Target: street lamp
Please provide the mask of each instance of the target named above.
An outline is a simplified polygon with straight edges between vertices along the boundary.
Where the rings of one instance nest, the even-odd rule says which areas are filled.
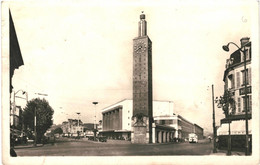
[[[77,128],[78,131],[77,132],[79,137],[79,118],[80,112],[77,112],[78,116],[78,130]]]
[[[248,118],[247,101],[247,90],[246,67],[246,53],[247,49],[245,47],[250,44],[249,39],[251,39],[247,37],[240,39],[241,43],[241,48],[236,44],[232,42],[230,42],[226,45],[222,46],[223,49],[228,52],[229,50],[229,45],[232,44],[236,46],[237,47],[239,51],[243,52],[244,71],[244,84],[245,100],[245,118],[246,140],[245,146],[246,150],[245,151],[245,155],[249,155],[249,151],[248,138]]]
[[[217,153],[216,146],[216,133],[215,118],[215,107],[214,100],[215,102],[214,97],[214,86],[212,83],[212,97],[213,111],[213,145],[214,149],[213,147],[213,153]]]
[[[13,110],[12,115],[13,121],[12,125],[13,123],[12,130],[12,140],[14,140],[14,136],[15,122],[15,118],[16,104],[15,99],[16,97],[24,99],[24,98],[17,96],[15,95],[19,92],[22,91],[23,96],[25,93],[26,95],[26,100],[28,103],[28,93],[27,92],[20,89],[20,91],[19,89],[16,93],[14,90],[13,103]],[[14,141],[10,143],[13,144],[10,146],[14,148]]]
[[[98,102],[92,102],[95,106],[95,114],[94,118],[95,116],[94,125],[94,142],[96,139],[96,134],[97,130],[96,123],[96,104],[97,106]]]

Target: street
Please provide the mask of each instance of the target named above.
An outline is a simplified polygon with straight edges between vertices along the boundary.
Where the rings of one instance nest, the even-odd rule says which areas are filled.
[[[76,140],[74,141],[58,142],[53,145],[48,144],[43,146],[33,147],[16,148],[15,150],[18,156],[138,156],[161,155],[209,155],[212,150],[212,144],[207,141],[201,141],[198,143],[191,143],[191,144],[187,142],[181,143],[154,144],[141,144],[119,143],[119,144],[115,141],[109,141],[105,143],[83,140]]]

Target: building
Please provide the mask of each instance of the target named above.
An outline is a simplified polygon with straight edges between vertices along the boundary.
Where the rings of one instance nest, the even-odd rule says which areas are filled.
[[[181,116],[174,114],[174,105],[172,101],[153,101],[153,110],[154,121],[152,129],[152,143],[161,143],[170,142],[174,140],[188,138],[188,133],[199,133],[198,137],[203,137],[203,129],[197,125],[190,122]],[[133,100],[129,99],[125,99],[102,110],[102,128],[103,128],[100,132],[103,136],[107,136],[110,139],[118,139],[131,140],[132,125],[133,107]]]
[[[84,131],[83,129],[84,133],[84,134],[86,137],[93,136],[94,136],[94,131],[93,133],[94,129],[94,124],[92,123],[84,123],[83,126]]]
[[[10,119],[11,124],[15,129],[22,130],[22,114],[23,112],[21,106],[15,106],[15,110],[14,107],[11,111],[12,117],[11,115]]]
[[[221,120],[221,126],[217,130],[217,135],[219,139],[225,141],[223,142],[221,141],[219,142],[225,146],[227,145],[226,140],[228,134],[229,134],[228,130],[229,126],[228,125],[229,121],[231,121],[230,125],[230,129],[232,137],[232,147],[244,148],[245,144],[245,127],[246,129],[245,122],[245,109],[249,110],[248,111],[248,131],[250,139],[252,134],[251,120],[252,116],[252,98],[251,75],[251,43],[248,38],[243,38],[239,41],[241,41],[241,48],[246,48],[246,60],[244,63],[244,56],[243,52],[239,49],[233,52],[228,60],[226,60],[226,67],[224,73],[223,79],[224,83],[224,91],[230,91],[232,95],[231,97],[236,101],[231,105],[228,113],[230,114],[229,119],[226,114],[224,119]],[[247,99],[245,99],[245,83],[247,86]],[[245,72],[244,65],[246,61],[246,70]],[[245,77],[244,73],[246,72],[246,83],[245,81]],[[245,100],[247,100],[247,109],[246,104]]]
[[[204,129],[198,125],[196,124],[194,124],[194,127],[195,131],[194,132],[197,136],[198,134],[198,139],[200,140],[204,138]]]
[[[83,134],[84,128],[84,126],[81,120],[75,119],[68,119],[68,121],[65,121],[63,122],[61,127],[63,131],[63,134],[67,134],[69,136],[76,136],[79,134],[77,133],[82,134]]]
[[[188,138],[190,133],[195,133],[195,129],[194,124],[183,117],[179,115],[178,116],[178,128],[179,126],[178,130],[179,138],[184,139]]]
[[[133,111],[132,130],[133,130],[131,135],[132,143],[152,143],[152,132],[153,112],[152,101],[153,103],[152,92],[152,43],[147,34],[147,23],[145,19],[145,15],[141,13],[140,18],[138,32],[138,37],[133,39]]]

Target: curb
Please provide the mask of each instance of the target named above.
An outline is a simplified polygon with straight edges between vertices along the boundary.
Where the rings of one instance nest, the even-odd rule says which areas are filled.
[[[223,156],[227,156],[226,152],[227,154],[227,151],[225,150],[217,150],[217,153],[213,153],[213,151],[211,151],[210,155]],[[229,156],[245,156],[245,153],[235,151],[231,151],[231,155]]]

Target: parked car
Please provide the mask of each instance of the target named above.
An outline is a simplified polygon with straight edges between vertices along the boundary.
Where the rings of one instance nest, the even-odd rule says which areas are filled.
[[[105,136],[99,136],[98,139],[100,142],[107,142],[107,137]]]

